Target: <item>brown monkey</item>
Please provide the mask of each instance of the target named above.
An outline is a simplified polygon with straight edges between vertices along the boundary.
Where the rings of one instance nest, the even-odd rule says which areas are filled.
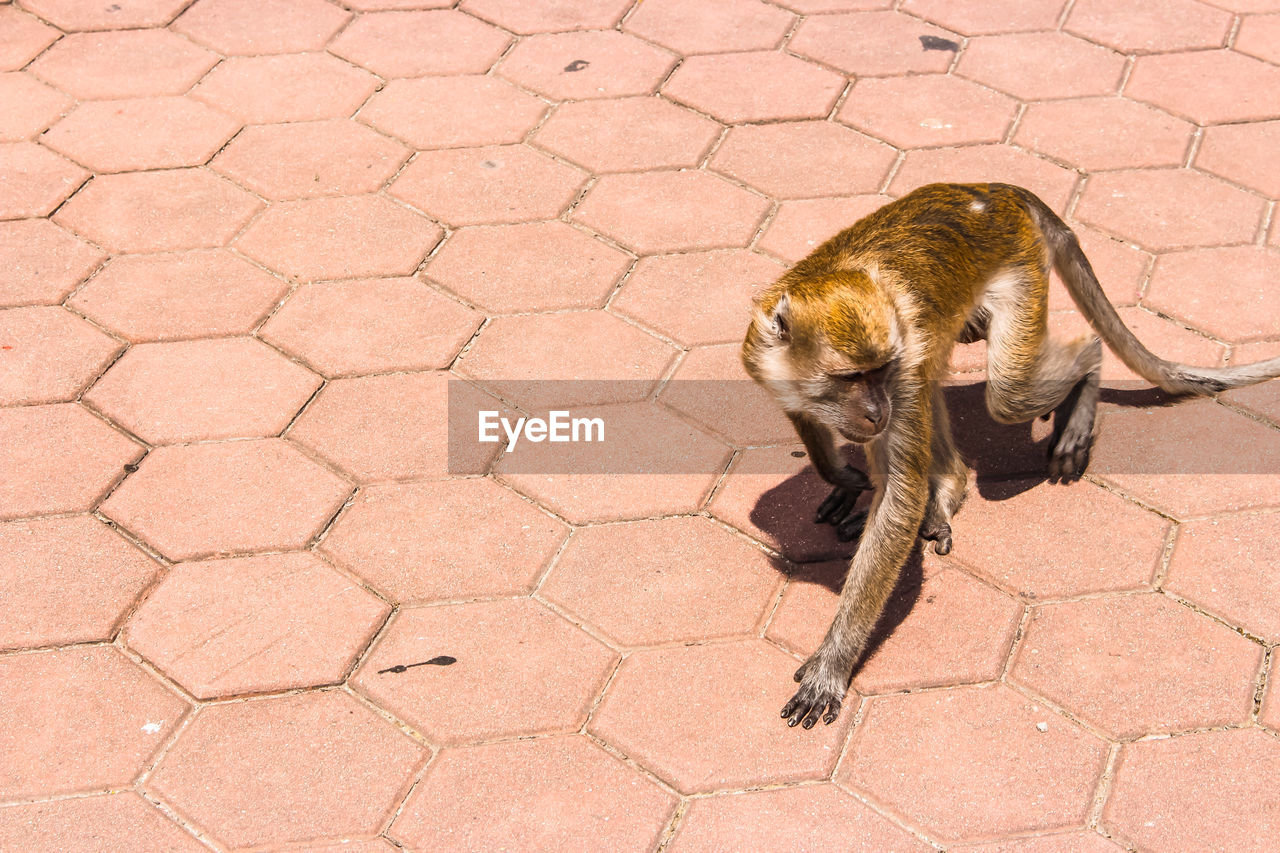
[[[866,527],[847,574],[836,616],[820,646],[794,676],[801,686],[781,712],[791,725],[834,721],[852,674],[918,535],[944,554],[952,548],[950,521],[966,493],[968,470],[953,445],[939,384],[956,341],[988,340],[987,408],[997,422],[1016,423],[1056,413],[1048,470],[1053,477],[1072,478],[1083,472],[1092,438],[1099,391],[1100,341],[1091,334],[1065,343],[1047,337],[1047,297],[1050,264],[1056,268],[1080,310],[1113,351],[1134,371],[1168,393],[1207,394],[1280,376],[1280,358],[1232,368],[1199,368],[1156,358],[1125,326],[1105,296],[1073,232],[1042,201],[1025,189],[1003,184],[933,185],[921,188],[875,212],[820,246],[759,297],[743,347],[743,361],[753,378],[772,392],[791,418],[819,473],[836,488],[819,509],[818,520],[834,522],[842,536],[851,537]],[[867,517],[852,507],[869,482],[859,471],[840,465],[836,436],[864,445],[875,493]]]

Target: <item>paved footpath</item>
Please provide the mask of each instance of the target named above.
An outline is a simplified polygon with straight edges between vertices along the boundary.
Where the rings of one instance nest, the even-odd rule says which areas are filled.
[[[1280,838],[1280,383],[1164,406],[1112,358],[1093,471],[1073,486],[1043,482],[1045,425],[994,428],[980,411],[981,347],[957,351],[953,420],[977,476],[949,557],[913,558],[878,646],[858,672],[838,722],[805,733],[778,719],[796,669],[829,622],[848,548],[808,521],[822,492],[784,419],[745,383],[736,353],[752,295],[828,235],[884,202],[932,180],[994,180],[1027,185],[1071,221],[1126,322],[1161,355],[1207,365],[1280,355],[1280,2],[1269,0],[17,0],[0,3],[0,851],[447,850],[1277,851]],[[444,425],[449,398],[515,405],[543,378],[629,380],[578,400],[628,425],[640,458],[679,446],[688,464],[665,474],[575,474],[519,469],[513,452],[449,458]],[[1075,335],[1084,325],[1059,286],[1052,302],[1054,330]]]

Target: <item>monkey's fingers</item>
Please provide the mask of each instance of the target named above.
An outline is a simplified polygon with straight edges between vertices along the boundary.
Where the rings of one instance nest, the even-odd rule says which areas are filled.
[[[806,686],[801,688],[782,709],[781,717],[788,720],[788,727],[802,725],[806,730],[812,728],[820,718],[828,725],[836,719],[841,708],[841,699],[818,693]]]
[[[836,530],[838,541],[849,542],[859,539],[863,532],[867,518],[867,510],[861,510],[852,513],[838,523]]]
[[[855,492],[851,494],[842,487],[836,487],[823,501],[818,508],[815,518],[815,523],[823,523],[836,520],[845,516],[859,495]]]
[[[873,484],[868,476],[865,472],[855,468],[851,465],[846,464],[844,471],[844,480],[841,485],[848,490],[866,491],[871,489]]]
[[[951,551],[953,546],[952,532],[948,522],[937,522],[924,527],[920,531],[920,538],[934,542],[934,550],[936,554],[945,555]]]

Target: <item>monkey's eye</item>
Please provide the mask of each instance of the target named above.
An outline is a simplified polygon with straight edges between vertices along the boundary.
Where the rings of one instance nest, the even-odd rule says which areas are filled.
[[[867,375],[867,371],[855,371],[836,374],[832,377],[839,381],[850,383],[862,381],[866,379]]]

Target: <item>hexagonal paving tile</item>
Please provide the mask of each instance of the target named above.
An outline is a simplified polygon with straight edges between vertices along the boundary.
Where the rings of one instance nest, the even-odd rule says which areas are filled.
[[[1142,594],[1045,605],[1034,609],[1010,676],[1117,738],[1127,739],[1149,734],[1228,725],[1246,721],[1252,709],[1254,683],[1262,657],[1262,646],[1160,594]]]
[[[7,271],[0,283],[0,308],[30,304],[55,304],[61,302],[105,257],[104,253],[44,219],[0,222],[0,265]]]
[[[344,195],[376,192],[411,155],[407,148],[349,119],[329,119],[320,121],[246,127],[214,160],[212,167],[233,180],[274,201],[329,195]]]
[[[320,549],[396,603],[467,598],[528,593],[569,534],[564,524],[488,479],[457,479],[438,482],[376,486],[363,489],[325,537]]]
[[[112,646],[87,646],[0,657],[0,677],[8,688],[0,697],[0,722],[5,732],[0,751],[7,772],[0,779],[0,797],[6,801],[115,787],[127,788],[149,757],[164,744],[186,710],[187,704]]]
[[[7,807],[0,812],[0,845],[14,850],[168,850],[177,853],[201,853],[206,847],[134,792],[119,792],[102,795],[41,802]]]
[[[326,53],[303,53],[272,56],[233,57],[225,60],[192,90],[192,96],[250,124],[303,121],[350,116],[378,88],[377,78]]]
[[[1201,124],[1280,118],[1280,104],[1267,95],[1280,87],[1280,68],[1230,50],[1212,50],[1139,57],[1125,87],[1126,97],[1148,102]]]
[[[511,38],[497,29],[454,9],[424,11],[385,11],[362,15],[329,44],[332,52],[385,78],[457,74],[484,74],[510,46]]]
[[[113,257],[67,304],[131,341],[167,340],[191,337],[245,334],[252,330],[287,291],[287,284],[222,248],[165,254]]]
[[[1168,52],[1198,48],[1224,47],[1232,24],[1232,14],[1192,0],[1140,0],[1119,6],[1098,0],[1082,0],[1073,5],[1065,26],[1067,30],[1126,53]]]
[[[40,138],[43,143],[98,172],[112,172],[194,166],[206,162],[241,127],[239,122],[196,101],[185,97],[163,97],[84,102]]]
[[[869,807],[832,784],[820,784],[693,799],[669,847],[672,853],[721,850],[727,838],[746,849],[766,850],[803,849],[835,849],[852,844],[854,849],[876,850],[885,853],[922,853],[933,848],[896,826]]]
[[[218,56],[165,29],[132,29],[119,32],[90,32],[67,35],[29,66],[35,75],[79,99],[142,97],[150,95],[183,94],[218,62]]]
[[[1017,102],[1002,94],[950,75],[914,75],[901,77],[859,79],[836,116],[840,121],[901,148],[924,147],[978,142],[995,143],[1003,140],[1016,112]],[[914,107],[907,112],[901,108],[905,102]]]
[[[1081,825],[1087,818],[1093,792],[1106,760],[1106,745],[1078,725],[1029,700],[1004,685],[877,697],[869,702],[835,779],[864,791],[943,839],[951,840]]]
[[[573,214],[573,218],[615,239],[641,254],[738,246],[745,246],[752,238],[770,206],[766,200],[703,171],[691,170],[604,175],[588,192]]]
[[[737,447],[777,444],[795,440],[794,428],[771,394],[748,378],[741,360],[741,344],[732,343],[692,349],[660,393],[661,402]]]
[[[108,640],[114,635],[118,621],[157,574],[161,566],[89,515],[0,523],[0,638],[0,648],[11,649]]]
[[[591,843],[615,850],[649,849],[659,841],[677,799],[585,738],[577,735],[506,742],[446,751],[439,756],[389,831],[389,835],[416,849],[440,844],[455,850],[484,850],[512,846],[525,849],[561,849],[591,838]]]
[[[1218,338],[1229,341],[1247,341],[1280,336],[1280,324],[1274,319],[1280,311],[1280,295],[1273,284],[1280,278],[1280,252],[1256,247],[1236,247],[1198,250],[1161,255],[1157,262],[1143,303],[1163,313],[1179,319]],[[1216,300],[1207,299],[1203,286],[1210,281],[1221,282]]]
[[[26,0],[23,5],[65,31],[125,29],[162,26],[168,23],[185,5],[183,0],[129,0],[104,7],[83,4],[74,0]]]
[[[0,409],[0,469],[7,473],[0,481],[0,519],[56,513],[83,512],[91,509],[124,472],[124,466],[136,462],[145,450],[75,403]]]
[[[780,577],[763,551],[703,517],[659,519],[577,530],[539,591],[541,595],[594,625],[622,645],[636,646],[749,634],[775,599]]]
[[[0,73],[0,97],[6,104],[5,114],[0,117],[0,141],[22,141],[31,138],[52,123],[72,105],[73,101],[64,94],[40,82],[33,76],[25,72]]]
[[[135,472],[102,504],[101,511],[150,544],[170,560],[183,560],[223,553],[301,548],[328,521],[351,493],[351,486],[279,439],[164,447],[152,450]]]
[[[391,186],[390,192],[436,219],[457,226],[492,223],[508,223],[557,218],[577,196],[588,175],[520,144],[470,149],[457,149],[423,152],[402,171]]]
[[[301,52],[323,49],[328,40],[351,18],[351,14],[322,0],[198,0],[172,24],[172,29],[226,55],[253,55]]]
[[[1280,683],[1277,678],[1280,671],[1273,659],[1271,670],[1268,676],[1269,689],[1259,715],[1259,722],[1275,730],[1280,730],[1280,689],[1276,686]]]
[[[428,264],[426,274],[468,301],[490,312],[542,311],[579,307],[599,307],[613,291],[617,281],[633,262],[628,256],[584,232],[560,221],[467,228],[456,231]]]
[[[543,32],[586,29],[609,29],[615,26],[632,3],[627,0],[464,0],[461,7],[466,11],[521,35]]]
[[[0,405],[58,402],[73,399],[113,360],[124,345],[60,306],[34,306],[0,310]]]
[[[237,233],[261,207],[260,202],[240,188],[202,169],[179,169],[167,171],[129,173],[98,176],[55,214],[56,222],[93,240],[113,252],[142,252],[222,246]]]
[[[1122,321],[1152,352],[1177,362],[1200,365],[1218,365],[1224,362],[1223,345],[1209,338],[1203,333],[1189,329],[1180,323],[1165,319],[1143,308],[1131,307],[1116,310]],[[1125,365],[1108,349],[1104,349],[1102,373],[1104,386],[1128,392],[1151,387],[1149,383]],[[1089,332],[1090,328],[1084,317],[1074,311],[1061,311],[1050,314],[1049,327],[1053,334],[1067,339]],[[1124,393],[1117,398],[1123,401]]]
[[[1256,729],[1198,733],[1174,738],[1144,741],[1124,746],[1102,820],[1109,827],[1147,849],[1171,849],[1191,838],[1211,849],[1265,850],[1280,844],[1280,829],[1271,818],[1280,762],[1280,745],[1274,737]]]
[[[697,166],[723,129],[716,123],[661,98],[636,97],[562,104],[532,138],[538,145],[597,172],[634,171]]]
[[[831,773],[842,741],[854,716],[852,706],[833,724],[799,734],[778,717],[778,711],[793,692],[796,660],[762,639],[748,639],[727,643],[672,647],[634,652],[623,662],[587,728],[686,794],[826,778]]]
[[[615,667],[618,655],[534,600],[523,598],[402,609],[353,677],[353,683],[382,706],[437,743],[456,744],[509,736],[571,732],[582,726],[592,702]],[[453,665],[420,667],[398,673],[389,670],[394,666],[428,660],[441,653],[457,659]]]
[[[328,377],[399,370],[425,370],[447,368],[483,320],[482,316],[412,278],[383,278],[340,282],[310,283],[300,286],[260,330],[261,338],[307,362]]]
[[[1280,143],[1280,121],[1224,125],[1206,128],[1194,162],[1196,167],[1257,190],[1272,197],[1280,196],[1280,169],[1269,155]]]
[[[1184,169],[1157,170],[1130,170],[1102,173],[1091,177],[1076,207],[1075,216],[1081,220],[1133,240],[1147,248],[1156,250],[1253,242],[1266,202],[1207,175]],[[1179,203],[1188,198],[1197,198],[1197,216],[1171,216]]]
[[[1035,103],[1030,106],[1020,122],[1013,141],[1085,169],[1094,170],[1155,166],[1178,166],[1184,161],[1194,128],[1188,123],[1146,106],[1123,98],[1099,97]]]
[[[730,131],[710,162],[712,168],[745,182],[776,198],[812,197],[872,192],[880,188],[897,155],[894,149],[826,120],[736,127]]]
[[[556,100],[571,100],[651,94],[667,75],[676,61],[676,57],[652,44],[613,30],[551,33],[523,39],[504,57],[498,68],[498,73],[522,87]]]
[[[1228,392],[1221,397],[1232,405],[1239,406],[1276,424],[1280,424],[1280,383],[1272,382],[1265,382],[1260,384]],[[1270,341],[1233,347],[1229,361],[1232,364],[1248,364],[1257,361],[1280,356],[1280,341]]]
[[[1164,588],[1271,642],[1280,639],[1280,616],[1271,605],[1280,589],[1280,578],[1271,569],[1280,559],[1273,533],[1278,517],[1272,514],[1242,515],[1192,522],[1181,526]]]
[[[790,119],[822,118],[828,114],[847,84],[843,77],[818,66],[781,52],[767,51],[697,56],[685,60],[662,87],[662,94],[729,123]]]
[[[340,682],[388,615],[391,608],[310,553],[291,553],[178,564],[131,617],[124,635],[127,644],[200,699],[264,691],[276,691]]]
[[[640,260],[610,305],[611,310],[634,318],[684,344],[691,346],[740,340],[749,322],[751,299],[786,270],[782,265],[747,250],[728,249],[647,257]]]
[[[689,4],[676,0],[651,0],[645,5],[638,6],[625,22],[625,29],[685,55],[771,49],[777,47],[794,24],[795,18],[783,10],[756,0],[730,0],[712,5]]]
[[[851,75],[866,76],[882,76],[946,71],[953,62],[954,53],[948,50],[929,50],[922,47],[921,37],[956,40],[955,34],[926,23],[918,18],[892,11],[862,11],[843,14],[812,16],[804,19],[787,46],[798,53],[839,69]]]
[[[1276,48],[1276,36],[1280,31],[1280,14],[1265,14],[1243,16],[1232,47],[1237,51],[1275,63],[1280,60],[1280,55]]]
[[[89,175],[86,171],[36,143],[24,142],[0,143],[0,219],[14,219],[46,216],[81,186]]]
[[[359,117],[377,129],[402,139],[417,149],[461,147],[520,142],[539,121],[547,109],[547,104],[499,79],[488,76],[471,75],[391,81],[361,109]]]
[[[947,0],[907,0],[902,4],[902,9],[966,35],[1053,28],[1064,3],[1060,0],[987,0],[981,3],[954,3]]]
[[[1119,308],[1136,305],[1145,286],[1153,260],[1152,256],[1131,242],[1118,239],[1088,226],[1073,222],[1071,226],[1091,263],[1109,300]],[[1076,307],[1057,277],[1051,279],[1050,292],[1050,311]]]
[[[250,256],[286,275],[307,280],[376,276],[408,275],[415,271],[422,259],[439,241],[443,233],[437,225],[379,195],[311,199],[274,204],[238,238],[236,246]]]
[[[428,752],[389,723],[341,691],[326,691],[204,707],[147,781],[147,789],[190,818],[221,843],[235,847],[349,835],[375,834],[410,786],[414,774]],[[308,784],[296,784],[297,768],[306,767]]]
[[[957,182],[988,182],[994,174],[1004,182],[1023,186],[1035,193],[1053,209],[1063,212],[1080,177],[1077,173],[1021,150],[1004,145],[975,145],[909,151],[887,189],[891,195],[900,196],[920,186],[938,181]]]
[[[261,342],[248,337],[134,345],[84,396],[85,401],[150,444],[168,444],[224,438],[279,435],[321,384],[320,378],[283,357]]]
[[[801,260],[827,239],[892,200],[890,196],[877,194],[842,198],[828,198],[783,201],[764,234],[757,243],[757,247],[789,262]]]
[[[957,67],[957,73],[1024,100],[1038,100],[1112,94],[1118,91],[1125,64],[1122,55],[1062,32],[1042,32],[986,36],[972,39],[966,47]]]
[[[0,70],[15,70],[23,67],[62,35],[58,31],[11,5],[0,8],[0,33],[4,33],[0,40]]]
[[[955,853],[1068,853],[1118,853],[1126,848],[1095,831],[1081,831],[1024,837],[981,844],[957,846],[948,848]]]

